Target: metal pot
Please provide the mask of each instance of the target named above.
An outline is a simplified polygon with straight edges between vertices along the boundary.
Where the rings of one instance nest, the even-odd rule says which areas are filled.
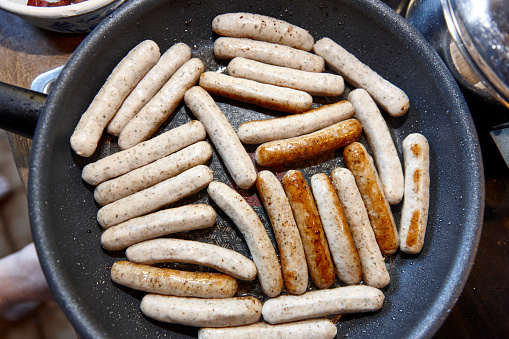
[[[489,101],[497,101],[509,109],[509,8],[504,0],[412,0],[407,8],[406,19],[423,34],[437,51],[449,68],[458,82],[463,88],[480,96]]]

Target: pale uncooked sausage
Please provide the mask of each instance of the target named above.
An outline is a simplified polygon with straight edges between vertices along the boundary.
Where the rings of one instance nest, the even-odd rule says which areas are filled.
[[[185,62],[191,58],[191,51],[190,47],[183,43],[177,43],[168,49],[161,57],[157,63],[143,78],[126,98],[113,118],[109,123],[107,127],[107,132],[112,135],[118,136],[122,130],[127,124],[159,90],[169,79]]]
[[[202,204],[192,204],[174,208],[166,209],[129,220],[109,228],[104,231],[101,236],[101,243],[103,247],[108,250],[121,250],[127,247],[145,240],[154,238],[165,235],[210,227],[214,225],[216,220],[216,215],[215,211],[210,205]]]
[[[229,13],[216,16],[212,22],[212,29],[217,35],[241,38],[247,38],[281,44],[308,51],[312,50],[314,42],[313,37],[304,29],[282,20],[267,16],[258,14],[246,13]]]
[[[253,186],[256,180],[256,173],[253,162],[246,151],[225,115],[221,111],[212,98],[205,90],[199,87],[194,87],[185,93],[184,101],[194,115],[203,123],[209,137],[216,148],[228,171],[237,185],[241,188],[247,189]]]
[[[133,218],[147,214],[167,205],[173,203],[197,192],[206,187],[213,179],[213,175],[212,170],[208,167],[203,165],[199,165],[176,176],[151,187],[116,201],[103,207],[98,211],[97,218],[99,224],[105,228],[116,225]]]
[[[132,148],[112,154],[93,163],[88,164],[83,168],[82,175],[83,180],[92,185],[96,185],[107,180],[124,174],[132,170],[140,167],[180,150],[185,147],[205,139],[206,133],[203,124],[195,120],[170,130],[158,136],[144,142]]]
[[[289,68],[262,63],[257,61],[239,57],[235,57],[227,66],[227,71],[230,76],[252,80],[277,86],[290,88],[306,92],[314,96],[338,96],[342,94],[344,90],[344,81],[342,77],[338,75],[327,73],[308,72]]]
[[[315,53],[323,57],[329,66],[354,86],[363,88],[369,92],[376,102],[392,116],[400,116],[406,113],[409,107],[409,98],[403,91],[382,77],[368,66],[361,62],[357,58],[335,42],[328,38],[323,38],[315,43],[314,48]]]
[[[175,262],[195,264],[213,268],[216,270],[242,280],[253,280],[256,276],[257,272],[255,264],[249,259],[235,251],[212,244],[188,240],[164,238],[149,240],[133,245],[126,249],[126,255],[129,261],[142,264],[151,264],[167,262]]]
[[[257,268],[259,281],[263,292],[270,297],[274,297],[280,294],[283,287],[283,280],[280,265],[275,250],[264,226],[256,213],[250,205],[243,199],[241,195],[223,183],[214,181],[209,184],[208,193],[210,197],[226,214],[235,224],[243,235]]]
[[[372,312],[378,310],[382,307],[384,300],[384,294],[378,289],[373,287],[362,285],[351,285],[353,286],[340,287],[332,289],[311,291],[299,296],[293,296],[287,295],[267,300],[263,306],[262,313],[265,321],[274,324],[301,320],[320,317],[335,314],[355,313],[364,312]]]
[[[335,188],[344,210],[359,257],[362,269],[364,282],[368,285],[378,288],[384,287],[390,283],[390,277],[385,265],[384,259],[378,246],[375,235],[371,226],[366,208],[356,184],[353,174],[347,169],[338,167],[332,171],[331,177]]]
[[[299,114],[289,115],[282,117],[251,121],[241,124],[238,129],[237,133],[241,141],[246,144],[259,144],[271,141],[291,138],[311,133],[339,122],[353,117],[354,111],[353,105],[349,102],[345,100],[333,104],[325,105],[315,109]]]
[[[325,67],[325,63],[323,58],[315,54],[283,45],[260,41],[242,38],[228,38],[222,37],[215,40],[214,45],[214,55],[220,59],[232,59],[236,57],[242,57],[274,65],[286,67],[311,72],[323,72]]]
[[[160,56],[159,48],[156,43],[150,40],[145,40],[132,49],[116,66],[87,109],[81,117],[70,139],[71,147],[75,153],[81,156],[88,157],[94,153],[104,130],[109,122],[115,114],[122,103],[127,96],[143,77],[157,62]]]
[[[128,123],[123,129],[118,138],[118,144],[121,149],[128,149],[146,140],[159,129],[159,128],[170,116],[177,107],[184,97],[185,92],[195,84],[204,70],[204,64],[199,58],[193,58],[185,63],[177,70],[163,87],[158,92]]]
[[[257,299],[251,296],[245,297],[224,298],[220,299],[217,298],[209,299],[178,297],[153,294],[149,294],[143,297],[140,307],[143,314],[149,317],[162,322],[175,323],[198,327],[218,327],[239,326],[251,324],[257,322],[261,316],[262,303]]]

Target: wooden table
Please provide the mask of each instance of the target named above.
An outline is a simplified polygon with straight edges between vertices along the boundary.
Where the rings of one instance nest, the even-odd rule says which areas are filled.
[[[507,243],[509,236],[509,171],[488,133],[490,127],[497,123],[492,120],[505,119],[504,113],[486,117],[481,104],[470,98],[469,103],[478,130],[483,154],[486,178],[486,210],[482,236],[476,260],[469,279],[461,296],[442,327],[435,336],[439,338],[459,337],[464,338],[502,338],[509,333],[509,323],[507,314],[509,314],[509,247]],[[34,28],[15,16],[0,11],[0,81],[27,88],[37,75],[64,64],[73,51],[85,37],[84,35],[68,35],[49,32]],[[20,175],[26,185],[28,177],[28,159],[31,143],[28,139],[10,134],[9,139]]]
[[[28,24],[23,20],[13,15],[0,11],[0,81],[28,89],[35,76],[64,64],[75,49],[85,37],[85,35],[74,35],[54,33],[36,28]],[[26,187],[28,176],[28,157],[32,140],[9,133],[8,137],[21,178]]]

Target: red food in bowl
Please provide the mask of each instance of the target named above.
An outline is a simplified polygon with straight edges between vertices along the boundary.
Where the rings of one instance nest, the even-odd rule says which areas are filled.
[[[61,0],[54,2],[42,0],[28,0],[27,4],[28,6],[45,7],[50,7],[65,6],[69,5],[86,1],[87,0]]]

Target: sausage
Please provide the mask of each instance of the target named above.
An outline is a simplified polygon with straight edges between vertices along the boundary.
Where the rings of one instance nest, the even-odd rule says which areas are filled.
[[[405,166],[405,195],[402,207],[400,223],[400,246],[402,251],[408,253],[415,254],[420,252],[423,246],[427,224],[429,204],[429,188],[430,184],[429,167],[429,145],[427,139],[421,134],[415,133],[407,136],[403,142],[403,150]]]
[[[404,180],[403,171],[397,151],[386,123],[379,110],[376,104],[367,92],[363,89],[357,89],[349,93],[348,98],[355,108],[355,117],[359,120],[366,135],[371,148],[380,179],[382,183],[386,199],[391,205],[398,204],[402,199],[404,191]]]
[[[250,260],[239,253],[232,250],[215,245],[196,241],[165,238],[167,239],[157,239],[145,241],[131,246],[126,250],[126,255],[129,261],[141,264],[150,264],[166,262],[175,262],[195,264],[213,268],[218,271],[232,276],[238,279],[251,281],[256,277],[257,272],[255,264]]]
[[[232,59],[236,57],[242,57],[269,64],[291,68],[311,72],[323,72],[325,68],[325,62],[323,58],[314,54],[287,46],[266,42],[242,38],[230,38],[222,37],[215,40],[214,45],[214,55],[219,59]]]
[[[273,325],[263,322],[256,323],[251,325],[234,327],[218,328],[201,328],[198,332],[198,339],[235,339],[239,338],[248,339],[296,339],[301,338],[330,339],[335,338],[337,331],[336,327],[329,319],[315,319],[283,324]]]
[[[248,325],[257,322],[261,316],[262,305],[260,301],[252,296],[217,299],[207,299],[191,298],[167,296],[154,294],[148,294],[142,298],[140,307],[143,314],[156,320],[171,323],[176,323],[190,326],[203,327],[219,327]]]
[[[378,246],[375,235],[369,221],[368,213],[358,189],[353,174],[347,169],[338,167],[332,171],[331,177],[349,225],[352,237],[356,247],[361,264],[364,282],[368,285],[373,287],[380,288],[384,287],[390,283],[390,277],[385,265],[384,259]]]
[[[243,199],[241,195],[223,183],[214,181],[209,184],[208,191],[209,196],[225,213],[235,224],[243,235],[249,249],[254,262],[258,271],[258,276],[262,290],[267,296],[272,297],[279,295],[283,287],[283,280],[281,270],[275,250],[266,231],[264,226],[256,213],[248,203]]]
[[[362,144],[356,142],[345,147],[343,154],[347,168],[351,171],[355,178],[360,193],[367,210],[371,226],[372,227],[379,247],[382,253],[387,255],[395,253],[398,247],[398,234],[390,207],[384,195],[382,186],[372,159]]]
[[[103,207],[98,211],[97,218],[99,224],[105,228],[119,224],[132,218],[144,215],[182,199],[197,192],[206,187],[213,179],[213,175],[212,170],[208,167],[203,165],[199,165],[151,187],[121,199]]]
[[[289,46],[307,51],[311,51],[313,47],[314,41],[313,37],[304,29],[282,20],[258,14],[244,13],[227,13],[215,17],[212,22],[212,29],[217,35],[241,38],[246,38],[265,41]]]
[[[315,43],[314,48],[314,52],[318,55],[324,58],[328,65],[336,72],[341,75],[349,82],[356,87],[364,88],[373,98],[379,105],[391,115],[396,117],[404,115],[407,111],[409,107],[409,100],[407,95],[400,89],[382,77],[368,66],[360,61],[353,55],[347,51],[337,43],[328,38],[323,38]]]
[[[327,240],[338,278],[347,284],[355,284],[360,282],[362,278],[362,272],[358,255],[350,231],[346,217],[330,178],[325,173],[317,173],[311,177],[311,187],[313,195],[315,199],[319,214]]]
[[[160,268],[147,265],[142,265],[125,261],[119,261],[114,263],[111,269],[111,279],[116,283],[133,289],[147,292],[186,297],[213,298],[226,298],[234,296],[237,291],[237,281],[232,277],[221,273],[193,272],[183,271],[165,268]]]
[[[203,89],[199,87],[195,87],[187,91],[184,98],[186,104],[191,111],[204,125],[208,135],[216,148],[228,171],[237,185],[241,188],[247,189],[253,186],[256,180],[256,172],[252,161],[229,122],[228,120],[218,107],[210,95]]]
[[[149,138],[170,116],[182,100],[186,91],[194,85],[198,80],[200,75],[204,70],[204,64],[199,58],[193,58],[182,65],[172,76],[168,81],[148,103],[129,121],[120,134],[118,140],[118,144],[121,149],[128,149]]]
[[[91,156],[95,151],[104,130],[109,122],[115,114],[122,103],[127,96],[143,77],[157,62],[160,56],[159,48],[156,43],[150,40],[145,40],[132,49],[116,66],[87,109],[81,117],[70,139],[71,147],[76,154],[85,157]]]
[[[169,209],[167,209],[140,217],[131,219],[127,221],[107,229],[101,234],[101,243],[104,248],[111,251],[116,250],[121,250],[134,244],[150,239],[169,234],[207,228],[213,226],[216,220],[216,215],[215,211],[211,206],[204,204],[191,204]]]
[[[256,185],[261,200],[267,212],[273,228],[280,255],[280,261],[285,289],[287,293],[296,294],[301,294],[305,292],[308,284],[308,270],[304,250],[298,229],[290,206],[284,190],[280,182],[272,172],[266,171],[262,171],[258,173]]]
[[[205,72],[200,77],[199,85],[209,92],[221,96],[275,110],[292,113],[301,113],[310,109],[312,104],[312,97],[307,93],[293,89],[264,84],[256,81],[232,77],[228,75],[212,72]]]
[[[339,148],[349,144],[359,139],[362,132],[362,128],[359,122],[354,119],[350,119],[335,124],[312,133],[292,138],[268,142],[258,146],[255,152],[255,159],[258,165],[263,166],[275,166],[315,157],[327,152],[333,151]]]
[[[178,69],[187,61],[191,58],[191,51],[190,47],[183,43],[177,43],[168,49],[160,58],[156,65],[148,72],[127,97],[122,104],[113,118],[107,126],[107,132],[112,135],[118,136],[122,130],[127,124],[160,89]]]
[[[344,81],[342,77],[334,74],[324,73],[308,72],[284,67],[265,64],[260,62],[239,57],[237,57],[228,63],[227,70],[228,74],[235,77],[247,79],[269,84],[282,87],[286,87],[306,92],[314,96],[338,96],[342,94],[344,90]]]
[[[96,185],[109,179],[119,176],[164,157],[192,144],[204,140],[206,136],[206,132],[202,123],[198,121],[193,121],[170,130],[158,136],[144,142],[130,149],[118,152],[101,159],[84,167],[82,173],[82,179],[86,182],[92,185]]]
[[[212,156],[212,148],[208,142],[204,141],[200,141],[177,152],[139,168],[131,171],[121,176],[102,183],[95,188],[94,193],[95,202],[103,206],[130,195],[170,178],[198,165],[205,164]]]
[[[340,287],[332,289],[311,291],[299,296],[293,296],[287,295],[267,300],[263,306],[262,313],[264,320],[272,324],[288,322],[320,317],[328,315],[337,314],[368,312],[372,312],[378,310],[382,307],[384,299],[384,294],[378,289],[369,286],[361,285],[351,285],[353,286]]]
[[[333,104],[325,105],[315,109],[300,114],[290,115],[278,118],[251,121],[241,124],[237,131],[240,140],[246,144],[258,144],[270,141],[286,139],[314,132],[318,130],[347,119],[353,117],[354,111],[353,105],[349,102],[345,100]]]
[[[310,275],[313,282],[318,288],[327,288],[334,283],[335,279],[334,267],[324,231],[311,191],[301,172],[294,170],[290,170],[283,176],[283,186],[291,207],[300,234],[304,249]]]

